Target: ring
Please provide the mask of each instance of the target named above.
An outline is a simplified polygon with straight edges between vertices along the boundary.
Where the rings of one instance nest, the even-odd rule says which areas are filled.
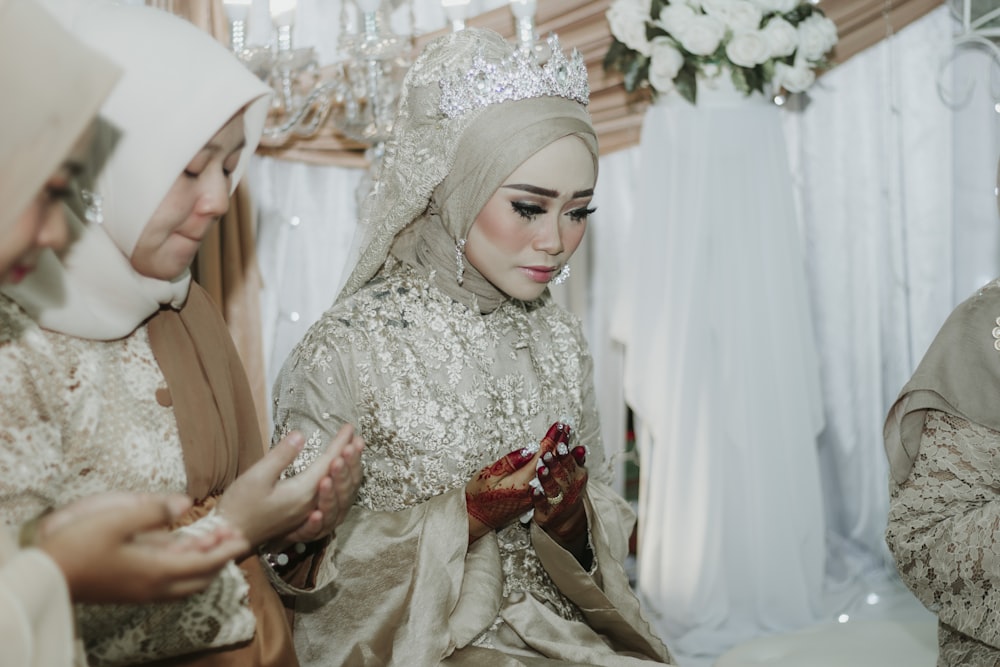
[[[556,496],[552,497],[547,497],[548,503],[553,506],[560,504],[563,500],[563,492],[560,490]]]

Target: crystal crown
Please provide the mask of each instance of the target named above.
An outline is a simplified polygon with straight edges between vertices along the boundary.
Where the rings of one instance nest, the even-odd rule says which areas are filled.
[[[487,62],[479,55],[475,56],[469,70],[459,77],[441,79],[440,111],[448,118],[456,118],[472,110],[504,102],[540,97],[555,96],[566,98],[587,106],[589,99],[589,85],[586,66],[581,55],[574,49],[569,59],[560,49],[557,36],[553,35],[547,39],[551,55],[544,65],[538,65],[532,53],[519,49],[498,63]]]

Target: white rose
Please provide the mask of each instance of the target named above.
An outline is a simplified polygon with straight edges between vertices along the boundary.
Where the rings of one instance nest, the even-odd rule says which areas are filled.
[[[630,48],[647,57],[650,53],[650,45],[646,35],[646,22],[648,18],[648,5],[640,0],[617,0],[609,7],[606,14],[613,36]]]
[[[794,9],[800,2],[800,0],[750,0],[765,13],[775,13],[784,14]]]
[[[837,35],[836,26],[831,20],[817,13],[814,13],[797,25],[799,48],[797,55],[809,61],[816,61],[822,58],[837,42]]]
[[[795,52],[798,45],[798,33],[795,27],[783,18],[775,17],[770,20],[761,32],[770,49],[770,56],[776,58],[788,56]]]
[[[653,39],[651,49],[651,60],[649,70],[649,82],[658,92],[667,92],[674,87],[673,79],[677,76],[684,63],[684,58],[680,51],[674,47],[670,40],[661,37]]]
[[[768,42],[759,31],[737,33],[726,45],[726,54],[729,60],[737,66],[751,68],[768,61],[770,54],[770,48]]]
[[[705,15],[696,16],[677,33],[672,33],[684,49],[695,55],[706,56],[713,54],[717,49],[725,34],[725,26],[716,18]]]
[[[815,81],[815,72],[810,68],[806,62],[799,60],[793,67],[780,62],[776,63],[774,76],[772,81],[775,87],[782,87],[792,93],[797,93],[802,92],[809,88]]]
[[[762,17],[761,9],[747,0],[706,0],[703,4],[705,13],[718,19],[734,32],[743,32],[759,29]]]
[[[676,36],[679,32],[683,32],[698,15],[693,8],[685,4],[668,4],[661,11],[658,20],[654,23],[670,34]]]

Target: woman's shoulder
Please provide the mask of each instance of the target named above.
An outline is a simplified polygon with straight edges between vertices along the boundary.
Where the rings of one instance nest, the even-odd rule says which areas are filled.
[[[6,385],[18,385],[25,382],[36,383],[49,379],[65,378],[77,367],[84,352],[78,349],[71,337],[42,329],[17,303],[4,295],[0,295],[0,377]]]
[[[950,312],[938,333],[936,339],[954,341],[955,337],[981,339],[981,334],[990,335],[995,339],[1000,340],[1000,278],[983,286],[959,304]]]
[[[40,330],[37,325],[12,299],[0,293],[0,351],[7,353],[24,344],[27,336]]]

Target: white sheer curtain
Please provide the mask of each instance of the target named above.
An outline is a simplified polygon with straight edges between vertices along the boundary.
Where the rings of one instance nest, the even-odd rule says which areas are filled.
[[[996,67],[985,54],[962,53],[946,71],[945,87],[962,92],[973,81],[972,96],[962,107],[946,104],[937,91],[937,72],[952,51],[953,18],[943,7],[827,74],[811,92],[808,106],[784,113],[785,130],[807,260],[810,306],[820,358],[825,425],[817,444],[823,490],[827,541],[824,613],[831,619],[895,573],[883,537],[888,485],[880,432],[885,412],[953,305],[1000,272],[1000,239],[993,188],[998,151]],[[677,514],[698,514],[700,508],[678,503],[671,506],[641,506],[640,573],[658,565],[641,561],[645,554],[687,548],[681,541],[664,542],[646,550],[642,543],[664,538],[662,528]],[[722,594],[700,598],[697,609],[666,609],[667,601],[645,593],[641,573],[638,586],[668,641],[673,629],[662,617],[705,612],[705,605],[719,604]],[[739,638],[724,627],[691,653],[716,654]],[[643,467],[643,479],[648,485],[667,486],[689,471]],[[660,573],[687,581],[726,564],[704,561],[697,572]],[[630,249],[642,247],[645,239],[631,238]],[[788,517],[779,513],[772,520],[781,525]],[[633,183],[650,176],[636,172]],[[781,419],[781,407],[776,405],[774,419]]]

